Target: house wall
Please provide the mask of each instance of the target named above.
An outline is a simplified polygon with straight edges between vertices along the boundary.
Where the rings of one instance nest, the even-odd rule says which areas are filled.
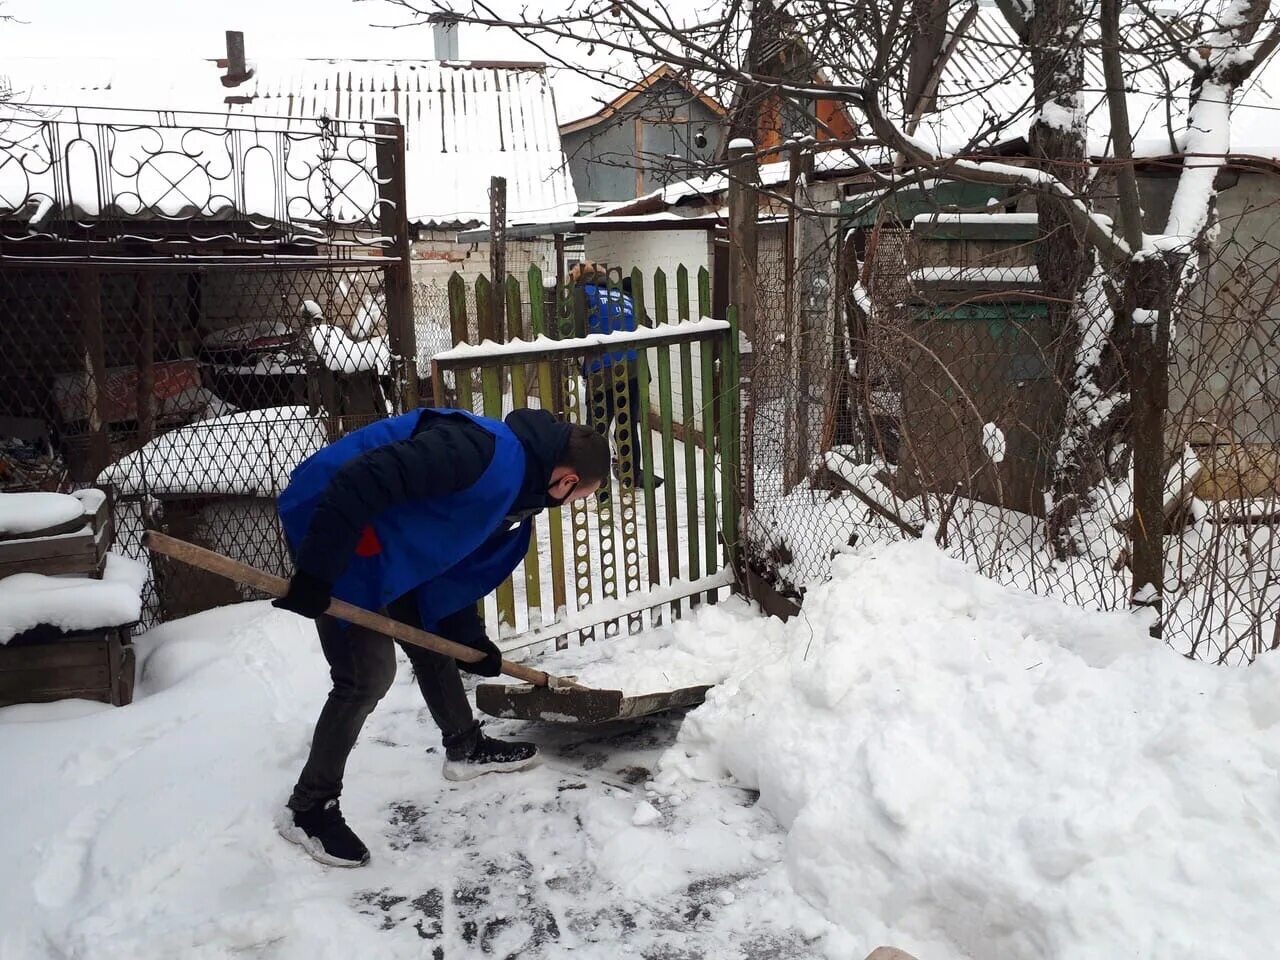
[[[668,80],[656,84],[608,120],[587,129],[562,135],[562,146],[568,161],[579,202],[598,202],[626,200],[660,187],[673,180],[689,176],[691,163],[710,161],[719,155],[724,130],[722,118],[680,85]],[[646,141],[637,143],[637,120],[661,120],[661,124],[641,123]],[[708,146],[699,149],[693,141],[699,130],[705,131]],[[684,163],[660,163],[656,158],[676,153]],[[637,180],[640,165],[647,167]]]
[[[691,317],[697,313],[697,277],[699,269],[712,267],[712,246],[709,234],[701,230],[639,231],[604,231],[588,234],[585,240],[586,259],[621,268],[625,274],[637,266],[646,277],[645,302],[648,313],[653,316],[655,299],[652,285],[655,272],[660,269],[665,273],[669,320],[677,320],[677,270],[683,264],[689,272]],[[681,397],[682,370],[679,351],[672,351],[673,416],[680,421],[700,418],[703,390],[700,347],[695,344],[691,351],[694,407],[686,412]],[[658,410],[658,390],[655,371],[651,393],[654,409]]]
[[[474,307],[474,284],[477,279],[490,273],[490,243],[456,243],[456,231],[422,231],[411,245],[412,275],[418,360],[421,369],[425,369],[433,355],[452,346],[447,289],[448,283],[454,271],[463,276],[471,293],[468,302],[469,342],[478,342],[478,330]],[[506,262],[507,272],[519,278],[524,296],[524,324],[528,323],[528,306],[527,272],[534,263],[543,271],[544,277],[555,277],[555,242],[547,240],[508,240]]]
[[[422,231],[411,245],[412,281],[446,285],[453,272],[458,272],[471,284],[481,275],[487,276],[490,271],[490,244],[486,242],[476,243],[460,243],[456,241],[456,231]],[[536,264],[545,272],[550,271],[554,275],[554,242],[550,239],[540,240],[510,240],[507,244],[507,271],[523,280],[531,264]]]

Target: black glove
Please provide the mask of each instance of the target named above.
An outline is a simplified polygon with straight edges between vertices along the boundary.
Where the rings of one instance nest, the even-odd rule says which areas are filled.
[[[460,669],[482,677],[496,677],[501,674],[502,654],[498,647],[486,637],[482,635],[469,640],[463,644],[485,654],[484,659],[474,662],[456,661]]]
[[[273,601],[272,606],[292,612],[304,617],[314,619],[325,613],[331,601],[332,585],[316,577],[298,570],[290,581],[288,590],[284,596]]]

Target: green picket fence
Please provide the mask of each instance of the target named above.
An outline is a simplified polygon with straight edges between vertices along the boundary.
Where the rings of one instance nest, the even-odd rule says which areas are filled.
[[[738,537],[739,378],[737,329],[734,319],[710,320],[710,275],[702,268],[691,291],[689,272],[682,266],[675,277],[673,311],[667,275],[657,270],[648,286],[638,269],[631,274],[631,294],[641,326],[635,333],[610,338],[607,349],[583,333],[583,311],[571,288],[544,290],[542,272],[534,265],[526,278],[530,296],[524,297],[517,277],[509,277],[504,287],[505,321],[500,331],[492,321],[492,284],[482,276],[471,289],[457,273],[449,283],[450,315],[455,347],[432,359],[435,401],[497,418],[514,409],[537,405],[610,434],[616,472],[607,495],[546,512],[540,519],[524,563],[499,590],[488,614],[508,650],[553,639],[560,645],[616,634],[666,622],[701,602],[712,602],[732,581],[728,561]],[[474,308],[483,344],[465,344],[469,310]],[[632,422],[633,399],[640,423]],[[446,374],[454,381],[450,398]]]

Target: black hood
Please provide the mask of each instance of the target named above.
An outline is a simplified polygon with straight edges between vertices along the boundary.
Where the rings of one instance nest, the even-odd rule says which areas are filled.
[[[511,513],[547,507],[547,491],[552,473],[568,442],[570,425],[560,421],[549,411],[534,409],[520,409],[507,415],[504,422],[524,447],[526,458],[525,474],[520,492],[511,508]]]

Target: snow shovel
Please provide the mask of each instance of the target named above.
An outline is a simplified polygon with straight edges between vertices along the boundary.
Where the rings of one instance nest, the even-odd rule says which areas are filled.
[[[483,711],[497,717],[572,723],[593,723],[637,717],[702,702],[709,685],[627,698],[622,691],[596,689],[504,659],[501,672],[524,682],[517,684],[480,684],[477,688],[477,706]],[[288,589],[288,580],[202,547],[155,531],[146,531],[141,542],[149,550],[276,597],[282,597]],[[476,662],[484,658],[480,651],[335,598],[326,611],[328,615],[458,660]]]

